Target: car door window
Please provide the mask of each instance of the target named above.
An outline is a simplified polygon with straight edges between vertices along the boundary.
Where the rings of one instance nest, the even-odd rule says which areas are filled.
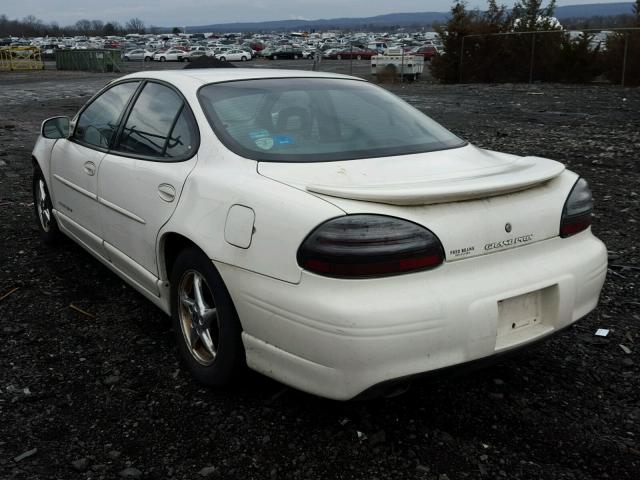
[[[157,83],[149,82],[143,89],[135,103],[125,124],[119,144],[117,148],[122,152],[149,157],[171,159],[188,156],[193,150],[196,139],[195,128],[191,113],[177,93],[168,87]]]
[[[139,85],[139,82],[128,82],[116,85],[105,92],[98,97],[82,112],[77,120],[73,138],[79,142],[88,145],[103,148],[108,148],[118,128],[119,120],[129,100]]]

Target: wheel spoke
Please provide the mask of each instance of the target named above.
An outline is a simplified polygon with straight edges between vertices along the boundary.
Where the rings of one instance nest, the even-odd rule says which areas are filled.
[[[200,337],[200,336],[194,324],[192,324],[190,328],[189,337],[189,345],[193,350],[195,347],[197,342]]]
[[[208,328],[212,325],[216,325],[217,323],[217,308],[206,308],[202,316],[204,323],[205,327]]]
[[[40,201],[44,204],[45,201],[47,196],[46,193],[44,183],[41,179],[39,182],[40,196]]]
[[[184,307],[185,306],[188,310],[189,309],[195,306],[195,301],[189,298],[185,295],[181,295],[180,297],[180,301]]]
[[[202,277],[198,273],[194,273],[193,285],[195,304],[201,316],[208,308],[204,301],[203,297],[202,286]]]
[[[210,334],[209,330],[205,330],[200,337],[201,340],[204,346],[209,353],[215,358],[216,354],[217,354],[215,346]]]

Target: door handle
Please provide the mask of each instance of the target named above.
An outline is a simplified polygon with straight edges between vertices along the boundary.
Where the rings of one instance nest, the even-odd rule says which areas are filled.
[[[176,194],[176,190],[173,186],[169,184],[163,183],[158,186],[158,194],[161,199],[167,202],[172,202],[175,198]]]
[[[95,173],[96,167],[94,163],[90,161],[86,161],[83,167],[84,172],[88,175],[91,176],[95,175]]]

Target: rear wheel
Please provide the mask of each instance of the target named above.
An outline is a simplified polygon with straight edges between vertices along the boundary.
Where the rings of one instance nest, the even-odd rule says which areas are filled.
[[[362,58],[362,56],[361,55],[357,55],[356,59],[359,60],[363,59]]]
[[[163,56],[164,57],[160,57],[160,61],[163,62],[167,61],[165,60],[167,59]]]
[[[44,243],[49,244],[54,244],[59,242],[63,237],[52,211],[52,204],[51,199],[45,179],[39,167],[35,166],[33,175],[32,188],[35,214],[41,237]]]
[[[244,350],[241,339],[241,326],[230,296],[219,274],[208,257],[199,249],[192,247],[182,251],[178,256],[171,273],[171,306],[173,327],[181,358],[194,377],[200,382],[208,386],[218,387],[229,384],[245,364]]]
[[[243,56],[241,57],[241,61],[245,62],[246,60],[247,62],[247,57]]]
[[[273,55],[272,58],[274,60],[278,60],[278,56],[277,55]]]
[[[226,60],[226,57],[222,56],[218,58],[220,59],[219,60],[223,62],[227,61]]]
[[[293,59],[296,60],[298,59],[298,55],[296,54],[294,54]]]
[[[152,59],[151,57],[147,56],[144,58],[145,63],[146,62],[151,61]]]
[[[341,60],[342,59],[342,55],[337,55],[337,60]]]

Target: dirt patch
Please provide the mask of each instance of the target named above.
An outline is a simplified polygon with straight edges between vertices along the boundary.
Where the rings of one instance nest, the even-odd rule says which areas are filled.
[[[335,403],[300,393],[253,373],[227,391],[202,390],[179,367],[171,333],[162,314],[73,242],[51,249],[39,243],[33,218],[30,188],[31,169],[30,152],[42,120],[50,116],[73,113],[113,75],[40,72],[19,78],[0,75],[4,107],[0,115],[0,298],[0,337],[0,478],[118,478],[119,474],[148,479],[247,478],[405,478],[640,479],[640,377],[639,228],[640,190],[640,90],[605,86],[442,86],[419,82],[387,87],[466,139],[482,147],[519,154],[532,154],[558,159],[590,180],[596,199],[595,233],[608,245],[611,266],[599,309],[561,336],[494,367],[466,375],[418,382],[403,396],[362,403]],[[593,336],[599,327],[612,330],[607,338]]]

